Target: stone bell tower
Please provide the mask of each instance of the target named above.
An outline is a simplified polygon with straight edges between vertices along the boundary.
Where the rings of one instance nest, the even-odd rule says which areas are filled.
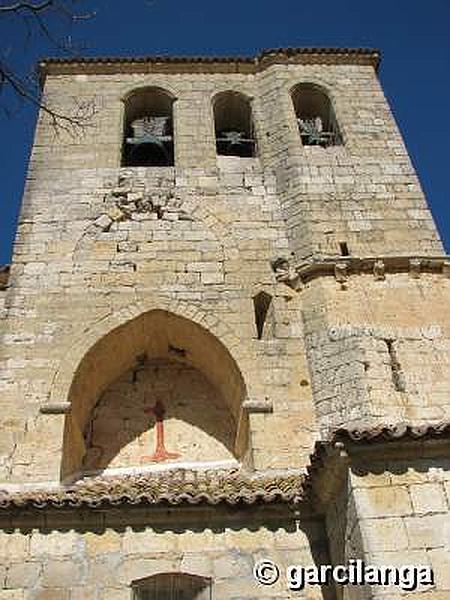
[[[44,112],[39,117],[11,267],[0,270],[0,427],[0,541],[6,552],[0,563],[0,600],[207,599],[299,598],[337,600],[420,598],[439,600],[450,597],[449,530],[450,267],[413,168],[377,78],[379,53],[369,49],[305,49],[269,50],[256,57],[49,59],[40,65],[46,99],[56,112],[69,116],[80,107],[92,106],[89,118],[73,133],[70,120],[55,136],[55,125]],[[302,591],[291,591],[287,567],[333,568],[357,559],[376,566],[416,565],[433,572],[433,580],[414,589],[403,576],[375,585],[305,584]],[[280,577],[265,586],[255,578],[254,569],[264,558],[277,565]]]

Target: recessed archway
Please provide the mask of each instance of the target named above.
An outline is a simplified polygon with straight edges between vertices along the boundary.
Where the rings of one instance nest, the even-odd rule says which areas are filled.
[[[180,365],[194,377],[204,380],[201,396],[206,403],[208,397],[213,397],[216,390],[215,408],[211,405],[211,411],[219,411],[221,402],[225,407],[230,420],[223,426],[229,429],[233,423],[232,441],[213,432],[210,425],[205,424],[202,430],[207,431],[229,449],[236,458],[241,459],[247,447],[247,437],[241,416],[241,405],[246,396],[245,384],[237,364],[223,344],[206,329],[190,320],[164,310],[150,310],[113,329],[96,342],[83,356],[73,377],[68,397],[71,407],[65,426],[61,475],[63,479],[83,472],[83,463],[87,452],[86,435],[93,418],[95,408],[108,390],[123,378],[130,377],[135,369],[146,363],[150,368],[158,364],[167,370],[170,365]],[[152,392],[144,401],[155,407],[160,394]],[[199,420],[194,426],[203,427]],[[105,467],[105,459],[101,465]]]

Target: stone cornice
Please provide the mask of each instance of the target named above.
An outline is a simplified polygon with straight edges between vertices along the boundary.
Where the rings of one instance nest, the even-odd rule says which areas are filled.
[[[325,276],[333,276],[338,283],[344,284],[351,275],[372,274],[375,280],[384,280],[386,274],[409,273],[412,278],[419,279],[422,273],[430,273],[441,274],[450,279],[450,256],[444,255],[440,256],[400,255],[398,256],[373,256],[359,257],[355,256],[339,257],[315,257],[294,265],[286,260],[279,259],[273,263],[273,267],[277,281],[287,283],[292,289],[299,290],[305,284],[317,278]]]
[[[242,56],[177,56],[108,57],[48,58],[42,60],[39,64],[39,69],[41,80],[45,79],[45,75],[74,74],[144,73],[218,73],[231,73],[235,72],[244,73],[255,73],[261,71],[274,64],[354,64],[369,65],[377,69],[380,62],[380,53],[377,49],[355,48],[312,48],[284,48],[265,50],[254,57]]]

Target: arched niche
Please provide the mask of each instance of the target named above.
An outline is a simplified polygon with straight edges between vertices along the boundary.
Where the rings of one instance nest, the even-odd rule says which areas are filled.
[[[252,115],[251,103],[249,98],[243,94],[235,91],[225,91],[217,94],[213,99],[213,107],[217,155],[245,157],[253,157],[256,153],[256,143]]]
[[[128,94],[124,100],[125,105],[122,152],[122,166],[150,167],[165,166],[174,166],[173,104],[175,100],[173,95],[163,89],[155,87],[149,87],[136,90]]]
[[[312,83],[302,83],[295,86],[291,92],[291,96],[295,111],[296,117],[303,146],[318,146],[325,147],[338,145],[342,145],[342,139],[332,103],[326,91],[321,87]]]
[[[248,440],[246,419],[242,415],[242,404],[246,397],[245,383],[236,363],[222,343],[206,329],[188,319],[163,310],[151,310],[117,327],[98,340],[86,353],[76,369],[69,392],[70,411],[66,418],[61,473],[62,480],[78,476],[83,473],[86,454],[89,448],[87,443],[90,425],[108,393],[120,408],[121,385],[135,378],[152,378],[151,370],[157,368],[167,370],[167,381],[181,373],[183,377],[194,378],[197,392],[186,396],[185,405],[177,414],[172,413],[177,407],[167,401],[167,393],[162,389],[156,390],[150,385],[147,392],[141,388],[135,398],[142,408],[154,410],[159,400],[168,416],[183,420],[214,438],[215,448],[219,444],[237,459],[242,460],[247,450]],[[137,435],[144,433],[147,427],[154,427],[157,419],[153,413],[153,425],[148,425],[149,420],[143,420],[143,432],[135,431]],[[212,424],[216,417],[221,420],[226,431],[220,432]],[[204,404],[205,419],[203,423],[198,407],[199,397]],[[189,413],[189,401],[197,400],[196,410]],[[133,431],[125,435],[123,442],[132,441]],[[103,458],[98,467],[104,469],[108,465]],[[115,439],[114,443],[119,448],[123,448],[123,443]],[[145,454],[152,454],[152,448],[146,447]],[[107,426],[103,435],[108,435]],[[91,461],[90,470],[95,470]],[[190,456],[180,457],[189,460]]]

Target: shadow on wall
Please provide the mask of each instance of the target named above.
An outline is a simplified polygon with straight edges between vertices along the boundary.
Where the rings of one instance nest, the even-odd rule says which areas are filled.
[[[116,468],[132,467],[170,462],[227,460],[233,459],[234,441],[236,437],[236,423],[221,395],[198,370],[181,362],[174,361],[141,359],[138,365],[124,374],[103,393],[92,413],[92,417],[84,433],[86,452],[83,462],[83,472],[98,471],[107,467]]]

